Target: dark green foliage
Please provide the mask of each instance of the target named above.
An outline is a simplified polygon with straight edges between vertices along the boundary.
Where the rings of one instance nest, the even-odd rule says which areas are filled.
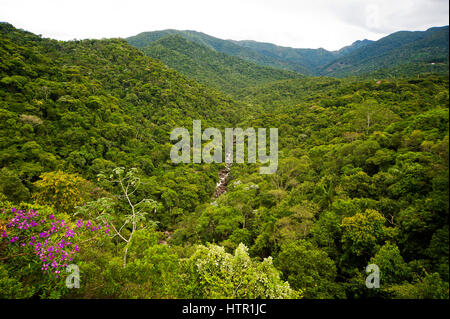
[[[379,78],[429,73],[448,74],[448,59],[449,47],[448,26],[432,28],[425,31],[410,32],[406,31],[396,32],[377,41],[361,40],[335,51],[328,51],[324,49],[301,49],[278,46],[273,44],[253,41],[244,41],[222,40],[199,32],[191,31],[167,30],[142,33],[126,39],[129,43],[139,48],[143,48],[160,39],[170,35],[177,35],[187,40],[207,47],[215,51],[229,55],[264,66],[293,71],[306,75],[351,76],[368,75]],[[194,52],[181,46],[179,50],[185,55],[189,55]],[[170,58],[174,68],[178,70],[179,65],[173,63],[175,56]],[[166,54],[159,52],[164,58],[169,59]]]
[[[202,83],[231,94],[243,88],[278,80],[293,78],[300,78],[301,75],[291,72],[258,65],[233,56],[218,52],[206,46],[188,40],[179,35],[171,35],[161,38],[142,49],[147,56],[159,59],[167,65],[184,74]]]
[[[316,74],[320,67],[327,64],[336,59],[340,55],[340,51],[328,51],[322,48],[318,49],[299,49],[279,46],[272,44],[253,41],[235,41],[236,44],[253,50],[269,59],[273,60],[273,65],[276,66],[295,71],[309,75]]]
[[[139,48],[143,48],[155,41],[169,35],[179,35],[190,41],[207,47],[217,52],[224,53],[248,61],[261,65],[282,69],[286,69],[305,74],[310,72],[305,66],[297,65],[293,68],[288,68],[286,61],[277,59],[260,53],[250,48],[245,47],[234,41],[228,40],[224,40],[216,38],[200,32],[185,30],[187,31],[173,30],[161,30],[163,31],[144,32],[126,39],[130,44]]]
[[[344,297],[343,290],[339,291],[339,285],[335,283],[336,275],[336,267],[334,263],[323,250],[314,247],[311,243],[304,241],[300,241],[287,244],[283,246],[281,251],[276,260],[276,264],[283,273],[285,277],[294,288],[300,289],[305,289],[305,297],[319,299],[328,298]]]
[[[332,76],[340,76],[359,75],[374,72],[380,77],[391,75],[412,75],[425,72],[434,73],[448,73],[449,35],[449,26],[437,28],[431,28],[426,31],[409,32],[405,31],[397,32],[355,50],[322,67],[320,73]]]

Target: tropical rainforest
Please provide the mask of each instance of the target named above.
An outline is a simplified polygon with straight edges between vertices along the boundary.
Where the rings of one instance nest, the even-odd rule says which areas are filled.
[[[448,26],[420,32],[398,32],[376,41],[362,40],[336,51],[288,48],[252,41],[221,40],[198,32],[171,30],[144,33],[125,39],[56,41],[0,22],[0,298],[281,298],[292,299],[423,298],[449,298],[449,129]],[[279,128],[278,169],[274,174],[259,174],[260,163],[173,163],[170,158],[172,128],[185,127],[192,133],[192,120],[201,120],[204,127]],[[379,288],[368,289],[366,266],[375,264],[379,269]],[[226,170],[225,189],[218,194],[215,188]]]

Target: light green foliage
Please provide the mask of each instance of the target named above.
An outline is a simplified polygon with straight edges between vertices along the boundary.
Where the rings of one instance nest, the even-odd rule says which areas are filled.
[[[61,170],[56,172],[43,173],[40,177],[41,179],[35,182],[34,184],[36,192],[33,196],[37,204],[53,206],[58,212],[74,212],[75,206],[82,205],[94,197],[94,192],[95,186],[91,183],[83,178],[74,174],[63,173]]]
[[[301,292],[291,289],[288,283],[281,280],[278,272],[273,265],[271,258],[264,259],[262,262],[253,261],[248,254],[248,250],[245,245],[241,244],[236,249],[233,255],[225,252],[224,248],[216,245],[203,246],[199,246],[194,254],[186,261],[184,266],[186,270],[186,298],[268,298],[272,299],[285,298],[301,298]]]
[[[390,230],[384,226],[386,222],[385,218],[378,212],[372,209],[367,209],[365,212],[357,214],[351,217],[344,218],[341,225],[342,229],[342,241],[345,249],[356,256],[369,256],[378,250],[380,244],[382,244],[385,240],[389,238]]]

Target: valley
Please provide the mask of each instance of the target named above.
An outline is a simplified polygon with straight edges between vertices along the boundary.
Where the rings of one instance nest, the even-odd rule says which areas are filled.
[[[291,48],[253,41],[224,40],[196,31],[165,30],[139,33],[134,37],[62,41],[46,38],[0,22],[0,298],[187,299],[364,299],[368,298],[448,299],[449,131],[448,25],[421,31],[399,31],[375,41],[361,39],[337,51]],[[264,162],[173,162],[171,132],[175,128],[186,128],[189,141],[186,151],[195,158],[193,121],[200,121],[203,127],[215,127],[223,134],[227,128],[278,128],[277,169],[271,174],[261,174]],[[77,289],[66,288],[64,281],[69,260],[81,268],[81,286]],[[379,290],[366,288],[366,265],[377,264],[383,276]],[[197,136],[201,147],[208,143]],[[233,156],[225,150],[224,160]]]

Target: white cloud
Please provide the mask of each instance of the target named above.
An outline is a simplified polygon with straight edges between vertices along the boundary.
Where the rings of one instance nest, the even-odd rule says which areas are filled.
[[[338,18],[345,22],[365,29],[372,32],[388,34],[400,30],[423,30],[435,26],[447,25],[449,17],[449,6],[448,1],[436,0],[368,0],[364,1],[356,0],[343,0],[339,1],[329,1],[329,8],[335,13]]]
[[[448,24],[448,2],[439,0],[317,0],[313,1],[283,0],[229,0],[225,1],[207,0],[175,0],[155,1],[133,0],[124,1],[114,0],[80,0],[76,1],[58,0],[2,0],[0,4],[0,21],[7,21],[18,27],[44,36],[63,40],[89,38],[126,37],[145,31],[159,30],[168,28],[197,30],[220,38],[240,40],[249,39],[293,47],[337,49],[359,39],[369,38],[375,40],[390,33],[400,30],[423,30],[429,27]]]

